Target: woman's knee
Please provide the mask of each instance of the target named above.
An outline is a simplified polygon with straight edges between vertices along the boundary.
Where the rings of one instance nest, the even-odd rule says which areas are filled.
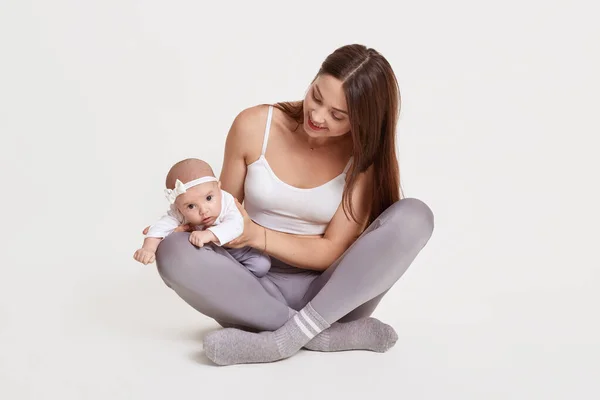
[[[434,227],[434,214],[428,205],[422,201],[416,198],[406,198],[398,201],[391,205],[380,217],[382,226],[387,226],[391,229],[399,233],[409,231],[413,234],[419,236],[422,241],[427,242],[433,233]]]
[[[189,233],[185,232],[175,232],[163,239],[157,248],[156,259],[157,270],[165,282],[170,286],[170,282],[178,282],[183,272],[193,256],[193,252],[198,250],[189,241]]]

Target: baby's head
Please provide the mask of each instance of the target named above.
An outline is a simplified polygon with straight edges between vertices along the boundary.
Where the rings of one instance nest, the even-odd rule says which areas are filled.
[[[174,201],[175,206],[184,217],[187,222],[193,225],[213,225],[221,211],[221,184],[214,176],[212,169],[209,164],[204,161],[197,159],[185,159],[173,165],[168,174],[166,179],[167,197]]]

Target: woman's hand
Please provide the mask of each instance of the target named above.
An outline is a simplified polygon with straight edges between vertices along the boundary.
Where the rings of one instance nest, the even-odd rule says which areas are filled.
[[[179,225],[176,229],[175,227],[174,232],[193,232],[193,230],[191,226],[187,224],[183,225]],[[150,227],[148,225],[143,231],[143,235],[146,235],[148,232]]]
[[[242,234],[237,238],[228,243],[223,247],[234,248],[239,248],[249,246],[262,249],[262,244],[265,240],[261,240],[264,228],[252,221],[241,204],[235,198],[235,204],[242,215],[244,220],[244,229]]]

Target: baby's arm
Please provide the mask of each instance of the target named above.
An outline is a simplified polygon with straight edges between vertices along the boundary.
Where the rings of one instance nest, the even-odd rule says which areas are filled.
[[[163,238],[147,237],[144,241],[142,248],[138,249],[134,254],[134,259],[137,261],[146,265],[155,261],[155,255],[157,248],[162,239]]]
[[[241,220],[234,215],[226,215],[221,223],[209,227],[202,231],[195,231],[190,234],[190,242],[198,247],[202,247],[211,241],[217,245],[221,246],[236,238],[242,234],[243,230],[243,218],[240,213]]]

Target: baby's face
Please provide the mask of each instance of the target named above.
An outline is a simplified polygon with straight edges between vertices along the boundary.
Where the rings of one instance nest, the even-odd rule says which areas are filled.
[[[210,226],[214,224],[221,211],[221,199],[220,182],[207,182],[190,188],[184,193],[180,195],[176,198],[175,205],[185,218],[187,222],[193,225],[203,225]]]

